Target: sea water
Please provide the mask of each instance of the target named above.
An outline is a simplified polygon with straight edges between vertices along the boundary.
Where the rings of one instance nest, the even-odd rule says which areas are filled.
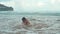
[[[0,34],[60,34],[60,16],[55,16],[49,15],[51,16],[39,15],[35,15],[31,14],[33,15],[27,14],[21,14],[23,13],[19,14],[15,12],[9,12],[5,11],[7,12],[2,11],[1,13],[0,11]],[[35,26],[30,27],[22,27],[22,26],[21,22],[22,24],[22,19],[21,21],[22,17],[26,17],[30,22],[30,23]]]

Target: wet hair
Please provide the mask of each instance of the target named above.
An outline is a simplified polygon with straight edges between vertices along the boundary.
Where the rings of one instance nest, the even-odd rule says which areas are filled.
[[[22,19],[23,23],[27,25],[30,24],[28,20],[27,22],[27,20],[24,16]]]
[[[23,16],[22,21],[26,20],[25,16],[24,18]]]

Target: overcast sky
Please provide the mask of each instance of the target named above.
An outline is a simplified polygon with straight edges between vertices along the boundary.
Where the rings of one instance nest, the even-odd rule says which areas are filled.
[[[59,12],[60,10],[60,0],[0,0],[0,3],[4,4],[8,6],[11,6],[15,8],[15,10],[23,11],[24,13],[24,11],[27,12],[42,12],[40,11],[47,12]]]

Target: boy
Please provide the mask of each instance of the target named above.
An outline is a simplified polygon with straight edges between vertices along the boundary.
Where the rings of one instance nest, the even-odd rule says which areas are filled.
[[[30,22],[24,17],[22,19],[23,24],[26,26],[31,26]]]

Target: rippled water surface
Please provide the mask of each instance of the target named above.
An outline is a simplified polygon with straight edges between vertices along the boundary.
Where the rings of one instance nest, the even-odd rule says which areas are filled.
[[[6,15],[0,14],[0,34],[60,34],[60,16],[47,16],[35,15]],[[22,17],[26,17],[30,22],[33,26],[29,27],[24,26],[23,28],[22,24],[22,20],[21,22]]]

